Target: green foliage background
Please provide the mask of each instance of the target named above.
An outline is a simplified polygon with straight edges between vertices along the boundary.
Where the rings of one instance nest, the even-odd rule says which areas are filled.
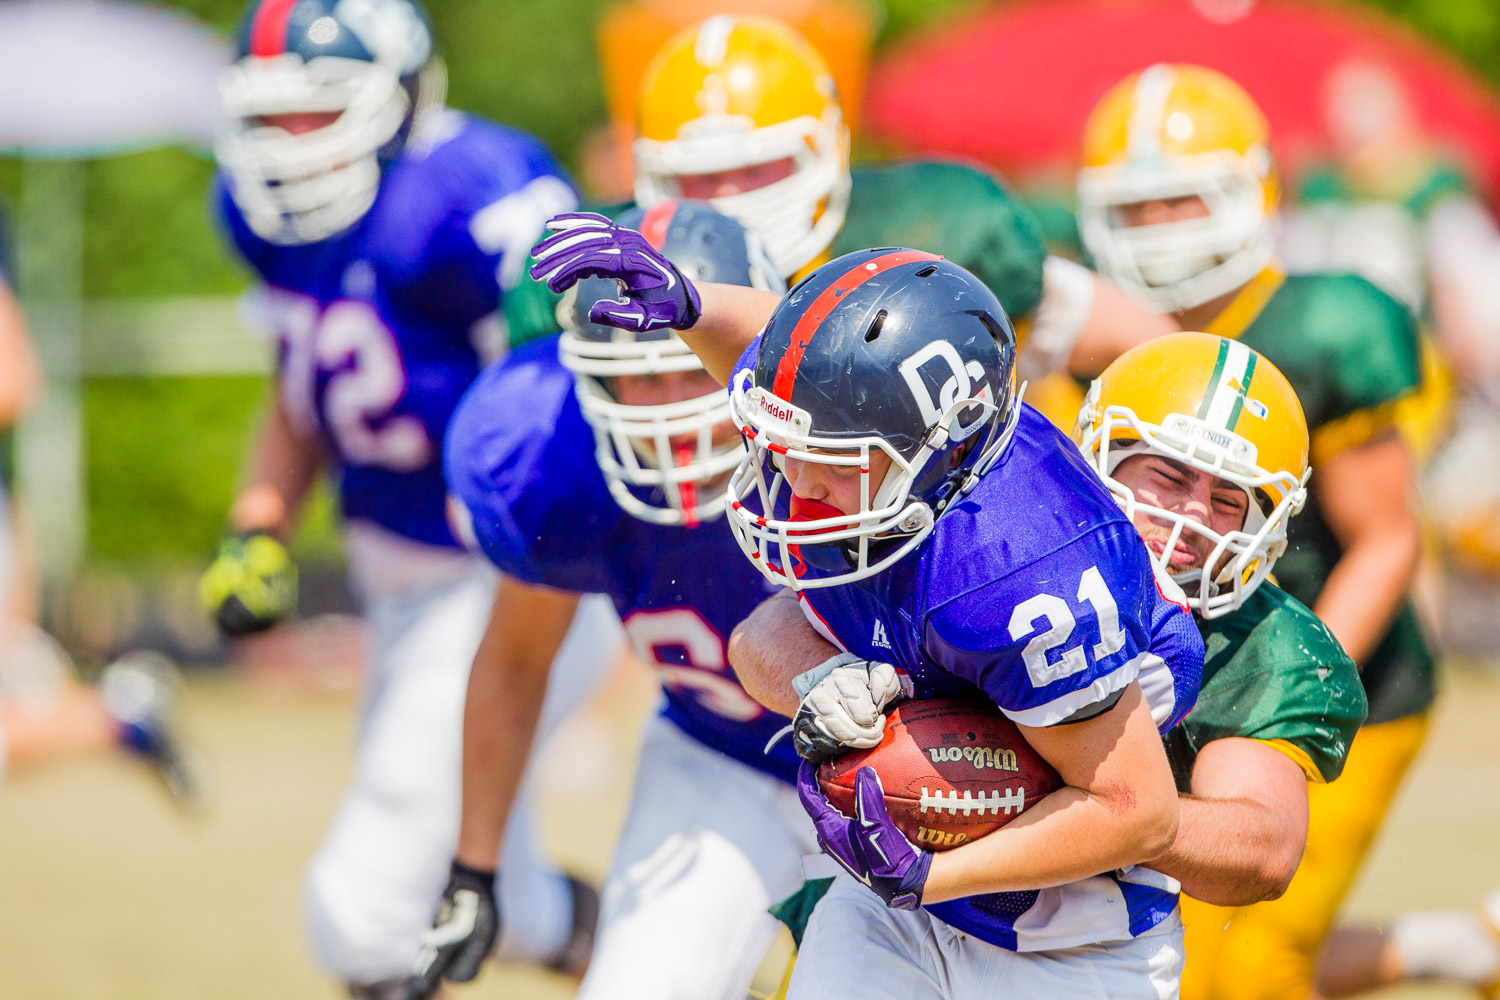
[[[210,552],[239,475],[240,460],[265,393],[259,379],[96,379],[86,387],[91,558],[97,565],[136,566],[195,562]],[[592,34],[592,21],[609,0],[428,0],[448,66],[450,103],[529,129],[543,138],[572,166],[579,137],[605,117]],[[219,243],[204,209],[211,164],[203,151],[163,149],[94,161],[88,165],[84,287],[86,296],[115,298],[231,294],[245,286],[246,276]],[[1500,77],[1500,7],[1491,0],[1371,0],[1370,6],[1382,8],[1443,45],[1492,81]],[[973,5],[973,0],[887,0],[882,44]],[[180,0],[173,4],[227,33],[233,30],[242,6],[240,0]],[[317,554],[332,552],[328,517],[321,514],[302,544]],[[21,175],[16,162],[0,160],[0,200],[15,200]]]

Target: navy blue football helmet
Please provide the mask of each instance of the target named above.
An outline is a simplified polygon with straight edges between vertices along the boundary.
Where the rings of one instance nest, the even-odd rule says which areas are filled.
[[[615,377],[704,370],[701,363],[672,329],[638,333],[591,322],[587,314],[594,303],[618,298],[619,284],[612,279],[586,278],[569,290],[559,307],[561,361],[575,373],[580,407],[595,433],[597,460],[616,501],[628,512],[652,523],[689,525],[717,517],[724,509],[724,479],[739,463],[744,451],[739,435],[723,435],[730,415],[727,393],[716,387],[705,395],[659,405],[626,405],[617,399],[611,382]],[[786,287],[756,233],[702,201],[668,201],[645,210],[633,207],[616,221],[622,226],[638,230],[691,280],[743,285],[782,294]]]
[[[744,550],[773,582],[798,589],[840,585],[878,573],[917,547],[954,500],[968,491],[1006,448],[1020,412],[1015,373],[1016,334],[993,292],[964,268],[926,252],[889,248],[853,252],[818,268],[790,291],[768,323],[754,367],[737,374],[731,387],[731,410],[752,448],[730,481],[729,523]],[[806,519],[792,513],[792,495],[782,467],[788,457],[807,463],[858,468],[862,509]],[[884,478],[874,482],[870,459],[877,451],[890,461]]]
[[[236,60],[222,75],[220,86],[225,118],[215,149],[218,161],[228,178],[231,194],[250,227],[265,240],[284,245],[316,242],[343,232],[366,214],[375,200],[383,166],[401,151],[424,112],[442,106],[445,78],[443,63],[434,56],[431,27],[425,11],[413,0],[253,0],[237,33]]]

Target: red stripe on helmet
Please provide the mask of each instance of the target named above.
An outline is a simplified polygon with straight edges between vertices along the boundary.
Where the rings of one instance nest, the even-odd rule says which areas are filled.
[[[852,269],[823,291],[797,322],[791,333],[789,343],[777,367],[772,387],[773,395],[790,402],[798,369],[813,335],[827,317],[844,297],[873,277],[900,265],[916,261],[941,261],[941,256],[914,250],[899,250],[875,257]]]
[[[678,208],[677,201],[669,200],[654,205],[646,211],[639,230],[644,237],[653,247],[660,249],[664,246],[670,225]]]
[[[288,28],[292,11],[298,0],[263,0],[255,14],[250,33],[249,55],[265,57],[280,55],[286,51]]]

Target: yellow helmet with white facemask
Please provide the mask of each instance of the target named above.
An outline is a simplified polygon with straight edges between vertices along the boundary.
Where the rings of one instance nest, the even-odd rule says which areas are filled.
[[[792,276],[826,255],[843,223],[850,189],[848,136],[834,80],[821,56],[794,30],[771,19],[720,14],[670,38],[644,73],[637,112],[639,134],[634,146],[636,200],[644,207],[682,195],[680,177],[723,172],[790,159],[790,175],[755,189],[710,200],[715,208],[758,230],[773,261],[784,276]]]
[[[1270,150],[1267,120],[1249,95],[1230,78],[1214,70],[1183,64],[1156,64],[1128,78],[1110,90],[1095,107],[1086,124],[1078,189],[1079,233],[1101,272],[1133,294],[1163,311],[1191,308],[1238,289],[1272,262],[1280,186]],[[1130,226],[1125,206],[1198,197],[1207,211],[1200,217]]]
[[[1189,596],[1189,604],[1207,619],[1237,608],[1268,575],[1287,545],[1287,522],[1305,503],[1309,442],[1305,417],[1296,394],[1283,374],[1267,359],[1237,341],[1201,333],[1183,333],[1156,338],[1121,355],[1093,382],[1073,434],[1087,459],[1133,521],[1137,513],[1173,527],[1162,553],[1152,553],[1160,569],[1167,572],[1176,542],[1187,531],[1207,538],[1215,546],[1200,568],[1172,575]],[[1125,458],[1142,453],[1162,456],[1243,488],[1250,500],[1242,528],[1221,534],[1196,519],[1142,502],[1112,475]]]

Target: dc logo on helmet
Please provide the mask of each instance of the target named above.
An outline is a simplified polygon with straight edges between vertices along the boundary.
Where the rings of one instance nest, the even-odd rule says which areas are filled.
[[[993,397],[986,379],[983,365],[978,360],[970,360],[966,365],[953,344],[945,340],[937,340],[929,343],[899,364],[898,369],[929,427],[942,426],[945,416],[957,402],[974,398],[990,404]],[[977,412],[967,425],[955,419],[949,432],[949,440],[957,442],[965,440],[985,424],[988,411],[985,407],[978,407]],[[938,378],[947,375],[946,380],[942,382],[935,401],[923,373],[923,366],[940,359],[947,364],[948,372],[938,372]],[[977,394],[972,391],[976,380],[980,386]]]
[[[422,13],[408,0],[340,0],[334,9],[334,16],[344,23],[380,62],[394,67],[400,76],[422,69],[432,54],[432,36]]]

